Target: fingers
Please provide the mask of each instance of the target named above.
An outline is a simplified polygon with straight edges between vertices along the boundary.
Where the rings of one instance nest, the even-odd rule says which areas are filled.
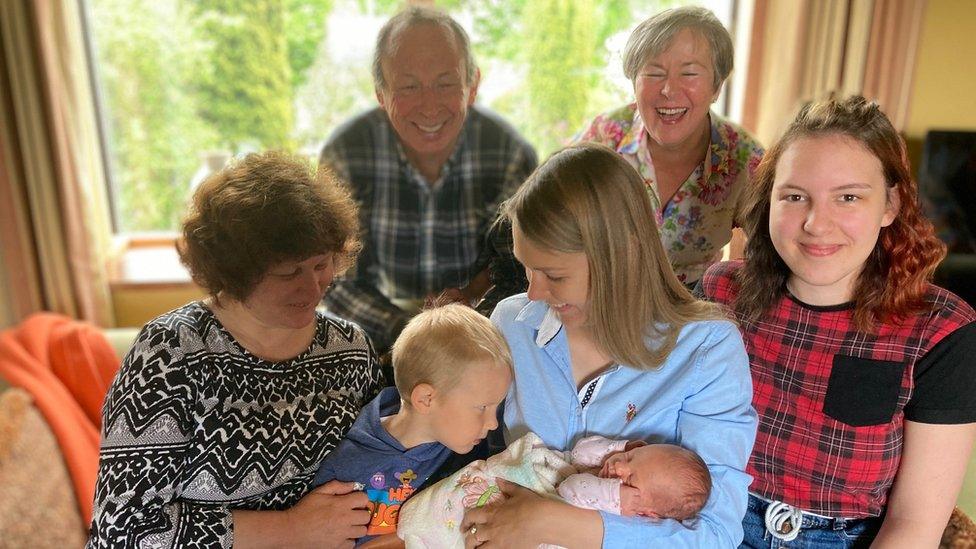
[[[365,526],[369,524],[371,518],[371,514],[368,510],[362,509],[356,509],[351,512],[349,524],[356,526]],[[362,535],[365,535],[365,528],[364,531]]]
[[[336,480],[332,480],[314,490],[317,493],[331,495],[344,495],[356,490],[356,482],[343,482]]]
[[[462,519],[461,526],[460,528],[463,534],[467,534],[471,527],[479,524],[483,524],[487,521],[487,516],[485,508],[470,508],[466,510]]]
[[[462,532],[465,542],[465,547],[484,547],[488,539],[487,532],[487,525],[483,523],[476,524],[473,524]]]
[[[518,484],[505,479],[500,477],[496,477],[495,481],[500,490],[504,495],[509,496],[513,495],[521,490],[528,490],[528,489]]]

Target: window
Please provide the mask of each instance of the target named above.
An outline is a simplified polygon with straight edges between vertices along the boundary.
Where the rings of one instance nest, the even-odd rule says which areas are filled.
[[[108,150],[106,155],[118,232],[176,231],[193,185],[236,153],[273,148],[296,150],[315,158],[323,141],[342,120],[375,104],[370,73],[370,57],[377,30],[401,3],[391,0],[160,0],[85,0],[96,80]],[[437,3],[452,13],[470,33],[482,74],[479,102],[501,113],[524,134],[543,157],[574,135],[591,116],[632,100],[631,84],[622,76],[620,54],[631,28],[650,14],[681,2],[662,0],[456,0]],[[706,3],[727,25],[731,18],[731,0],[714,0]]]

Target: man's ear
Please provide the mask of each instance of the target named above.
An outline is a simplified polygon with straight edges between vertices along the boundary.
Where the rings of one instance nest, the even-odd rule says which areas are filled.
[[[386,110],[386,103],[383,90],[378,87],[374,87],[374,92],[379,105],[382,109]]]
[[[410,402],[413,409],[419,414],[426,415],[430,410],[432,402],[436,392],[435,388],[431,385],[427,383],[418,383],[410,393]]]

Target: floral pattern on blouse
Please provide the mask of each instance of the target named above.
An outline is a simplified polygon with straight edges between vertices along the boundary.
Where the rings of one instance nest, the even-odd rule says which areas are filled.
[[[764,152],[758,141],[739,126],[711,112],[710,117],[711,132],[708,157],[693,172],[663,207],[658,194],[654,169],[647,144],[648,137],[635,102],[624,107],[597,116],[587,128],[574,138],[574,142],[597,142],[613,148],[635,167],[645,180],[665,249],[677,276],[685,284],[696,283],[709,266],[721,259],[722,249],[731,239],[731,230],[740,225],[739,214],[742,208],[746,187],[752,179]]]

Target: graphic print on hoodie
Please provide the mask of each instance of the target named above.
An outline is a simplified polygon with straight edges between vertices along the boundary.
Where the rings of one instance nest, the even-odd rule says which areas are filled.
[[[367,529],[367,536],[357,541],[357,546],[377,535],[395,533],[400,506],[452,457],[452,451],[438,442],[423,443],[408,450],[387,432],[380,422],[381,418],[394,415],[399,411],[400,397],[395,387],[387,387],[364,408],[344,440],[322,461],[313,483],[316,487],[334,479],[345,482],[356,482],[362,484],[368,497],[371,519]]]

